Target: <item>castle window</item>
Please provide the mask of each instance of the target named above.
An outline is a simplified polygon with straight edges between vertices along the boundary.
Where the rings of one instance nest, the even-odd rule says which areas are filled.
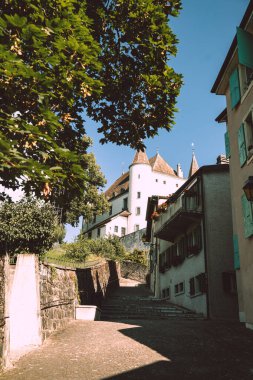
[[[136,231],[139,231],[140,227],[137,223],[134,227],[135,232]]]
[[[138,199],[141,198],[141,192],[137,192],[137,197]]]
[[[158,182],[158,179],[155,179],[155,182]]]
[[[112,206],[111,204],[109,211],[109,215],[112,215]]]
[[[138,179],[140,179],[140,174],[138,174]]]
[[[126,228],[125,227],[121,227],[121,236],[125,236],[126,232]]]
[[[101,233],[101,229],[99,227],[97,230],[97,237],[100,237]]]
[[[136,207],[136,215],[140,215],[141,213],[141,208],[140,207]]]
[[[128,198],[124,198],[123,201],[123,210],[127,210],[128,208]]]
[[[163,181],[163,184],[166,184],[166,181]]]
[[[114,232],[118,233],[118,226],[114,226]]]

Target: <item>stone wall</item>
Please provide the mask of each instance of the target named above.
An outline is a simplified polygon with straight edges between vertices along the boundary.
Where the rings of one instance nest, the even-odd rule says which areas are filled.
[[[75,304],[87,305],[90,304],[100,306],[104,298],[110,290],[119,286],[120,269],[120,265],[113,261],[106,261],[98,265],[90,268],[80,269],[73,269],[45,264],[41,264],[40,269],[40,285],[42,332],[43,341],[54,331],[65,326],[69,321],[75,318]]]
[[[49,265],[41,264],[40,267],[40,287],[42,331],[42,339],[45,339],[54,331],[65,326],[70,320],[74,319],[75,315],[75,305],[78,301],[78,295],[77,282],[75,270]]]
[[[80,300],[80,304],[85,305],[91,304],[100,307],[103,300],[110,290],[114,289],[119,287],[120,269],[119,263],[109,260],[108,260],[98,265],[90,268],[82,269],[76,269],[77,281]]]
[[[122,243],[125,247],[128,252],[131,252],[135,250],[133,249],[143,250],[147,250],[150,248],[143,241],[142,239],[146,232],[146,228],[145,228],[143,229],[142,229],[126,235],[120,239]]]
[[[121,275],[123,278],[127,278],[132,279],[138,281],[142,283],[146,283],[146,277],[148,273],[148,268],[144,265],[136,263],[129,261],[124,261],[122,262],[121,263]]]

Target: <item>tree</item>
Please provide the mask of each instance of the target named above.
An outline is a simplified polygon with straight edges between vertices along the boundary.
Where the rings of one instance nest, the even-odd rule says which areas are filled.
[[[73,224],[77,221],[81,209],[96,213],[103,212],[108,205],[100,190],[105,180],[92,154],[87,152],[92,142],[85,133],[83,111],[103,124],[98,130],[103,134],[102,143],[110,141],[140,149],[144,148],[143,138],[157,135],[159,128],[169,129],[172,123],[176,100],[181,84],[181,76],[176,74],[167,64],[168,56],[176,53],[176,39],[167,23],[169,15],[176,16],[180,8],[180,1],[163,2],[159,0],[111,0],[23,0],[2,0],[0,12],[0,167],[0,183],[9,188],[21,187],[27,193],[46,198],[63,209],[63,220],[67,221],[67,211]]]
[[[31,253],[42,254],[44,251],[49,249],[58,238],[59,227],[59,223],[57,215],[53,207],[49,203],[45,203],[34,199],[25,198],[18,202],[0,202],[0,251],[10,253],[8,254],[23,253]]]
[[[100,59],[102,66],[99,78],[103,82],[102,93],[92,95],[88,100],[88,114],[103,125],[98,130],[104,135],[100,142],[105,143],[109,141],[130,146],[136,149],[144,149],[143,139],[156,136],[161,128],[169,131],[174,123],[173,120],[176,102],[182,83],[182,76],[176,73],[168,64],[169,57],[177,52],[176,46],[177,40],[168,23],[169,16],[177,16],[181,7],[181,1],[144,0],[140,1],[132,0],[92,0],[87,2],[89,16],[95,20],[93,36],[99,43],[101,47]]]

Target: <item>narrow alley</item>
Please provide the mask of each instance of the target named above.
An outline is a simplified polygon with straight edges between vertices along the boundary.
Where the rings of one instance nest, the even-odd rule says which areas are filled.
[[[181,313],[177,314],[172,308],[172,314],[163,318],[153,316],[149,318],[147,308],[146,315],[135,319],[117,319],[113,313],[114,319],[109,320],[108,313],[105,321],[73,321],[64,329],[51,336],[43,345],[20,359],[13,368],[0,376],[0,380],[45,380],[49,379],[58,380],[62,379],[73,380],[81,379],[86,380],[99,380],[134,379],[138,380],[155,379],[163,379],[198,380],[202,379],[219,380],[223,379],[238,380],[253,379],[253,332],[238,323],[208,321],[198,317],[184,318]],[[146,289],[136,283],[134,287],[129,287],[127,283],[123,283],[120,289],[112,295],[112,299],[122,296],[126,305],[130,303],[130,299],[139,297],[143,302],[150,300],[150,295]]]

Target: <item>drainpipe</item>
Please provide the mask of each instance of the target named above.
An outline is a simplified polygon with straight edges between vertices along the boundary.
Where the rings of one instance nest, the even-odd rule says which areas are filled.
[[[209,291],[208,272],[207,256],[206,247],[207,247],[206,240],[206,232],[205,213],[204,198],[204,194],[203,177],[200,178],[201,186],[201,200],[202,204],[203,220],[203,237],[204,253],[205,269],[207,285],[206,296],[206,300],[207,318],[211,317],[210,316],[209,295]]]

